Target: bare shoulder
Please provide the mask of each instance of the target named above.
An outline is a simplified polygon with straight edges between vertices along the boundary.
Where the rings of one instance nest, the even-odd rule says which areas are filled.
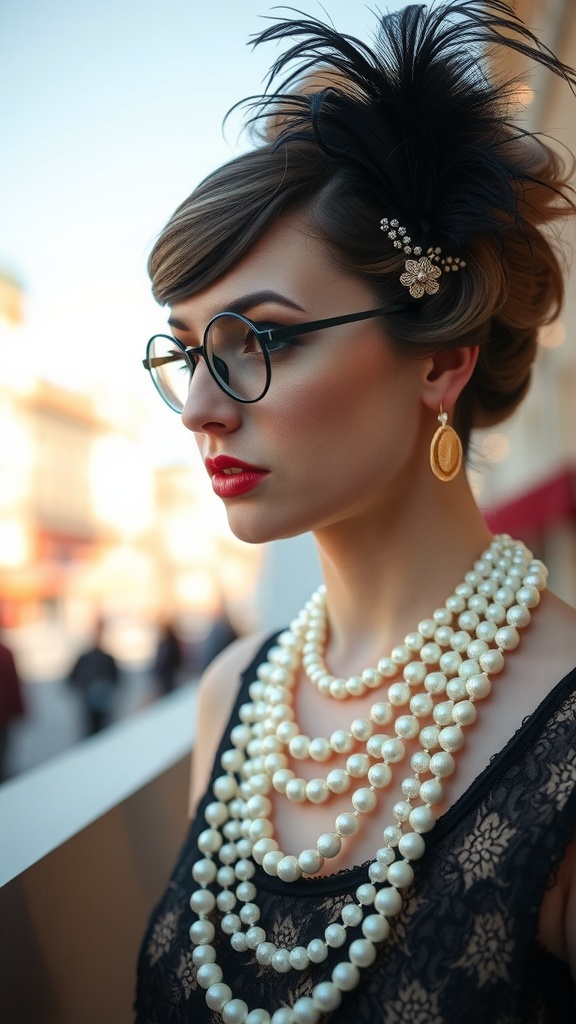
[[[190,805],[191,813],[204,791],[210,774],[216,751],[236,698],[242,671],[248,666],[268,634],[260,633],[244,637],[235,641],[216,657],[203,674],[199,684],[196,718],[196,738],[192,762],[191,794]]]

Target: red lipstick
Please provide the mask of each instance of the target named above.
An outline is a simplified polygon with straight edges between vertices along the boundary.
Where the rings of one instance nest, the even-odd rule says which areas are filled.
[[[206,458],[205,463],[208,472],[211,477],[213,490],[220,498],[228,498],[240,496],[255,488],[268,474],[268,470],[253,465],[226,455],[219,455],[215,458]]]

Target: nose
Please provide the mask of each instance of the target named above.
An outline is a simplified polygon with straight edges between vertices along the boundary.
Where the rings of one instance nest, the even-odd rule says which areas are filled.
[[[181,416],[184,426],[195,433],[227,433],[236,430],[241,423],[243,408],[242,403],[237,402],[219,387],[210,372],[204,359],[200,359],[192,377],[186,402]]]

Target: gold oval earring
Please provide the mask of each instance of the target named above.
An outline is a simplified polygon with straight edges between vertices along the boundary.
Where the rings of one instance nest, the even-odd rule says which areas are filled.
[[[448,424],[448,415],[443,410],[441,402],[438,419],[440,424],[433,437],[430,448],[430,467],[437,478],[444,482],[452,480],[459,472],[462,462],[462,446],[459,436],[452,426]]]

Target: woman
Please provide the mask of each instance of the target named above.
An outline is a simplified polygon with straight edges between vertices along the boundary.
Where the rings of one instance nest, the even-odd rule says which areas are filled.
[[[576,962],[576,730],[576,613],[546,590],[546,570],[519,542],[490,536],[459,463],[473,427],[497,423],[515,408],[527,390],[539,328],[557,315],[562,299],[562,276],[549,225],[574,212],[564,170],[549,148],[508,121],[511,87],[487,81],[479,46],[513,47],[574,84],[574,73],[557,62],[498,0],[482,5],[474,0],[384,17],[374,52],[315,21],[280,22],[258,40],[290,38],[292,49],[272,68],[275,77],[295,58],[300,80],[288,75],[278,92],[255,102],[254,118],[262,128],[258,147],[210,175],[172,216],[149,259],[154,293],[170,310],[171,336],[152,338],[145,363],[160,393],[193,433],[235,535],[253,544],[313,531],[325,582],[286,632],[271,638],[244,638],[209,667],[201,686],[193,778],[194,822],[169,887],[152,917],[140,958],[137,1021],[143,1022],[346,1022],[573,1021]]]

